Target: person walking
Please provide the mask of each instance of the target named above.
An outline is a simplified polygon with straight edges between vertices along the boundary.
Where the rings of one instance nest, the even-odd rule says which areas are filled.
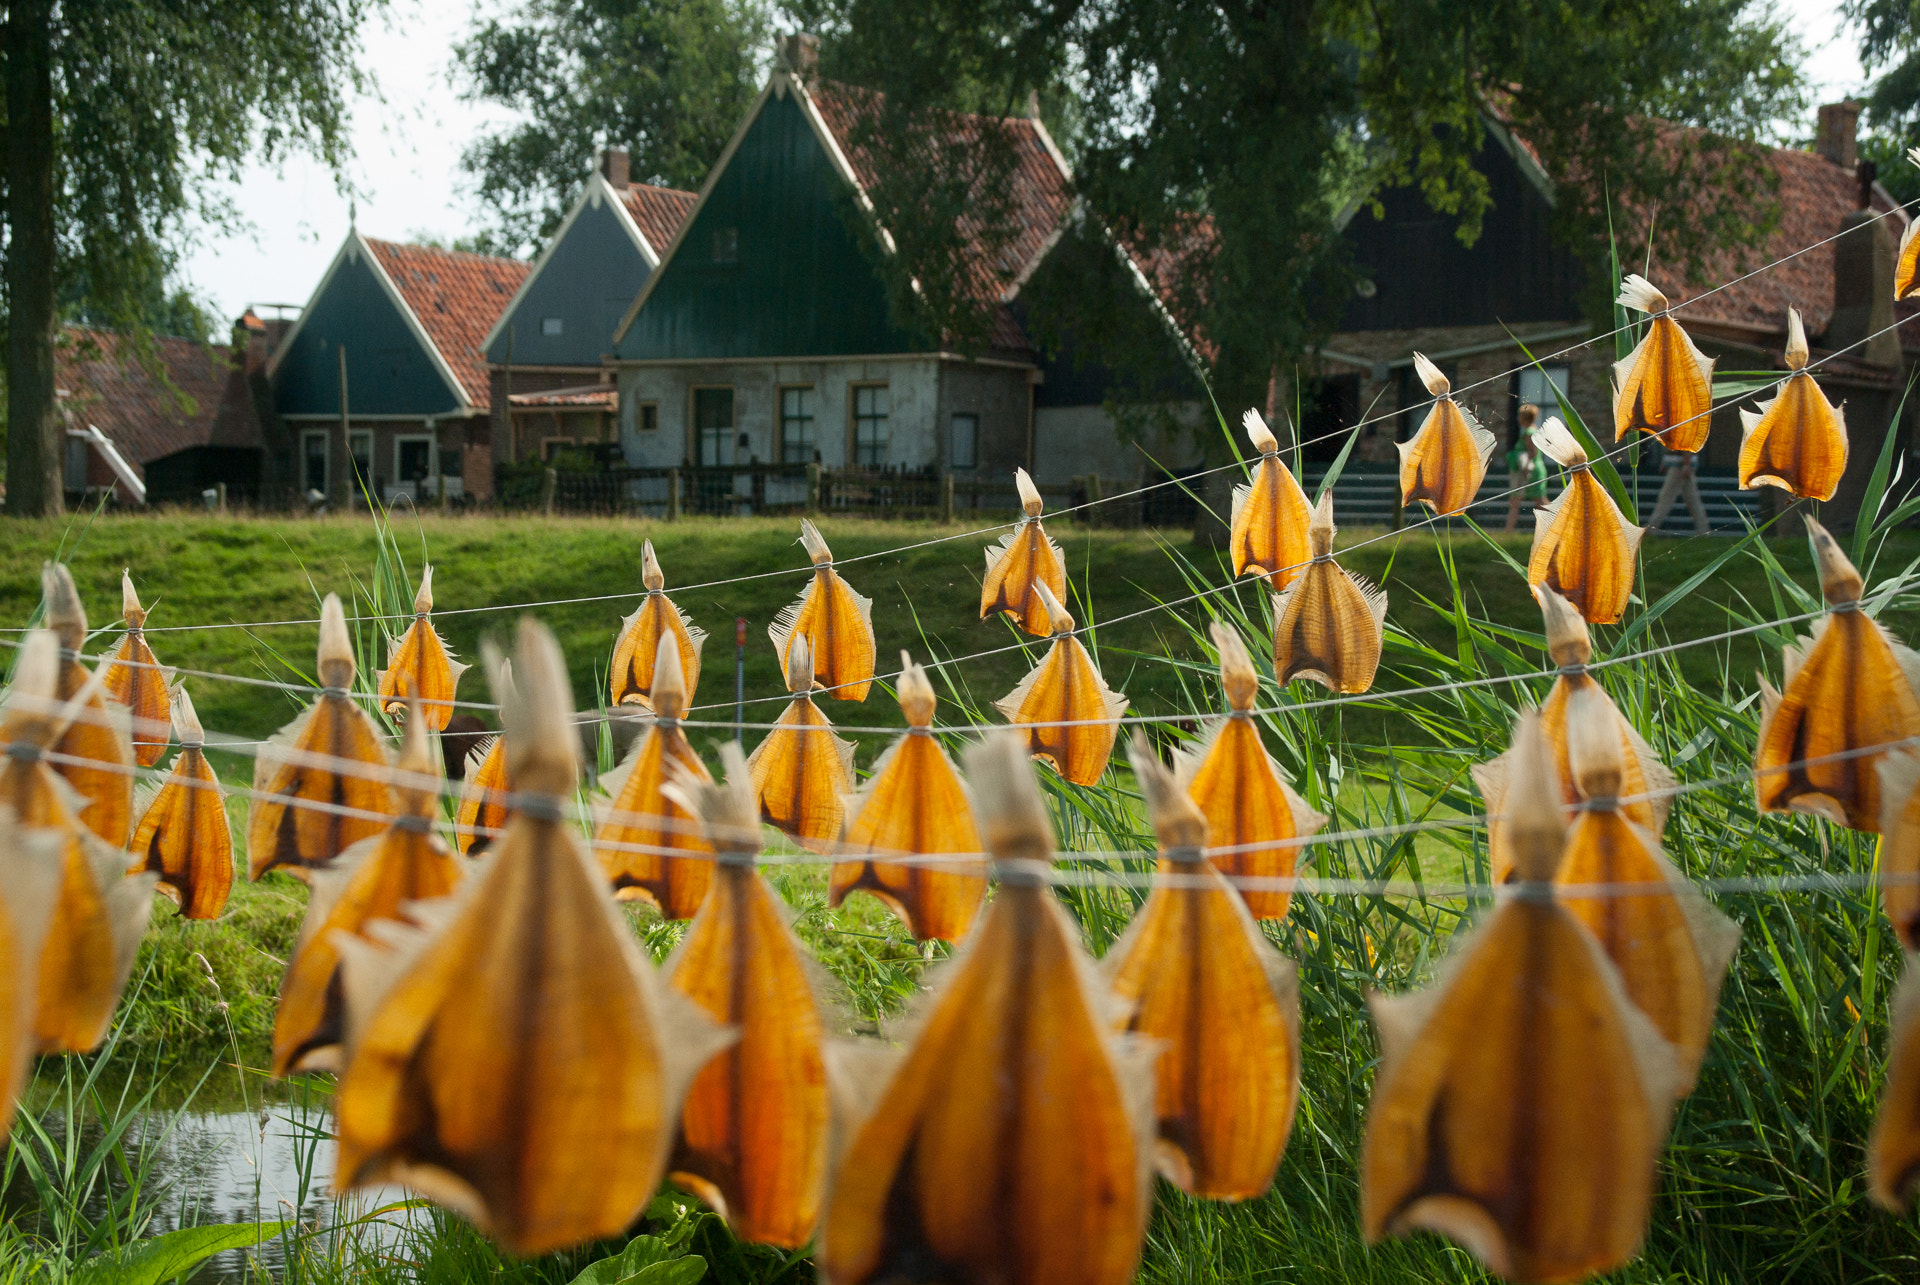
[[[1647,527],[1648,531],[1659,532],[1677,500],[1683,498],[1692,517],[1695,535],[1706,535],[1710,528],[1696,477],[1697,453],[1670,450],[1658,444],[1655,438],[1656,446],[1662,453],[1661,463],[1664,479]]]
[[[1518,424],[1512,446],[1507,453],[1508,487],[1508,510],[1504,531],[1515,531],[1523,501],[1536,510],[1547,502],[1547,484],[1548,472],[1543,454],[1533,442],[1532,432],[1540,414],[1536,405],[1529,403],[1518,408]]]

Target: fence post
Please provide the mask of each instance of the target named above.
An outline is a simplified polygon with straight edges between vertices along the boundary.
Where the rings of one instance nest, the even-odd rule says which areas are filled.
[[[446,478],[444,473],[436,472],[437,487],[436,506],[443,514],[447,506],[447,499]]]
[[[810,515],[817,514],[820,506],[821,466],[818,462],[809,462],[806,466],[806,481],[805,512]]]
[[[1098,473],[1090,473],[1085,478],[1086,501],[1089,506],[1085,511],[1086,522],[1089,526],[1106,525],[1105,516],[1100,506],[1103,499],[1101,478]]]
[[[951,473],[942,473],[941,478],[941,497],[942,521],[947,524],[952,524],[955,520],[955,487],[954,478]]]
[[[675,522],[681,515],[681,471],[677,468],[672,468],[667,472],[668,490],[666,520]]]
[[[227,482],[221,481],[216,484],[217,498],[217,509],[222,515],[226,514],[228,507]]]
[[[546,467],[543,474],[542,501],[545,516],[551,518],[553,512],[557,489],[557,470],[552,467]]]

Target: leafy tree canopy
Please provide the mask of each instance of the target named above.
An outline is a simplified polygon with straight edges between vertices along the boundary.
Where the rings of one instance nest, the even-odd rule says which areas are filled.
[[[1913,0],[1849,0],[1843,12],[1861,31],[1860,53],[1863,65],[1876,75],[1863,101],[1868,132],[1860,140],[1860,155],[1875,162],[1880,180],[1894,198],[1902,203],[1920,199],[1920,171],[1904,158],[1906,149],[1920,143],[1920,4]]]

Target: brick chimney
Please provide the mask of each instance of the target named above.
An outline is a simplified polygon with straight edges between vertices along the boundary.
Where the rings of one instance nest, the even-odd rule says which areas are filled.
[[[624,149],[608,147],[602,150],[600,157],[599,171],[609,184],[618,191],[624,192],[630,185],[630,162],[629,153]]]
[[[782,37],[777,43],[776,54],[779,62],[798,79],[804,82],[812,79],[817,72],[819,57],[819,41],[817,36],[802,32],[795,32]]]
[[[1897,367],[1902,359],[1898,336],[1890,328],[1894,322],[1892,301],[1896,248],[1885,221],[1869,209],[1855,209],[1843,217],[1834,247],[1834,312],[1820,345],[1834,351],[1876,335],[1844,355],[1850,359],[1884,367]]]
[[[1838,103],[1822,105],[1818,109],[1818,120],[1815,144],[1815,150],[1828,160],[1849,170],[1855,167],[1857,160],[1857,121],[1863,106],[1859,102],[1848,100]]]

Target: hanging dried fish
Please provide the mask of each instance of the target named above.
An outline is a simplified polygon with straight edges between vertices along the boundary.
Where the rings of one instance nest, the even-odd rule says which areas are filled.
[[[1617,968],[1627,996],[1675,1050],[1681,1095],[1692,1090],[1710,1038],[1719,991],[1740,937],[1739,927],[1713,907],[1664,856],[1655,837],[1626,818],[1619,805],[1626,764],[1611,702],[1596,685],[1573,692],[1565,708],[1566,737],[1575,785],[1585,803],[1574,817],[1557,877],[1562,904],[1587,927]],[[1583,896],[1582,885],[1606,887],[1607,892]]]
[[[1881,821],[1880,872],[1884,909],[1906,951],[1920,950],[1920,749],[1902,748],[1889,751],[1877,764],[1881,793]]]
[[[1790,373],[1773,400],[1761,404],[1759,411],[1740,410],[1743,433],[1738,462],[1739,484],[1743,490],[1770,484],[1799,497],[1830,501],[1845,470],[1849,446],[1842,407],[1831,404],[1807,368],[1809,349],[1800,312],[1789,307],[1789,335],[1784,354]]]
[[[649,706],[656,716],[619,766],[601,778],[602,800],[595,805],[596,821],[593,848],[617,898],[651,902],[666,919],[691,919],[705,900],[711,879],[713,855],[693,816],[661,791],[671,763],[706,779],[708,774],[680,725],[690,694],[681,666],[681,651],[674,638],[665,634],[657,641]]]
[[[1920,277],[1920,220],[1909,216],[1897,256],[1894,279],[1894,299],[1898,301],[1911,297],[1916,291],[1916,281]],[[1920,148],[1909,148],[1905,156],[1910,163],[1920,166]]]
[[[871,619],[872,600],[858,594],[840,578],[833,566],[831,551],[812,521],[801,519],[801,540],[816,570],[800,598],[781,611],[768,631],[784,670],[789,669],[793,639],[804,638],[813,661],[814,685],[824,688],[824,694],[839,700],[864,701],[874,676],[877,650]]]
[[[757,800],[739,747],[730,741],[721,746],[725,785],[674,763],[665,792],[684,811],[700,818],[704,834],[718,856],[709,896],[665,967],[668,983],[721,1025],[738,1029],[740,1038],[701,1069],[687,1095],[668,1177],[714,1207],[740,1239],[796,1250],[808,1243],[818,1222],[827,1174],[829,1098],[823,1051],[825,1024],[809,982],[807,954],[788,926],[791,911],[754,868],[761,843]]]
[[[1784,648],[1784,693],[1761,678],[1762,710],[1755,761],[1757,797],[1761,811],[1793,810],[1811,813],[1867,833],[1878,832],[1881,819],[1880,779],[1875,766],[1885,751],[1853,753],[1871,746],[1889,745],[1920,735],[1920,656],[1898,643],[1863,610],[1863,579],[1830,534],[1809,516],[1806,521],[1829,610],[1812,635]]]
[[[1894,1213],[1904,1214],[1911,1210],[1920,1185],[1920,956],[1908,955],[1901,980],[1892,999],[1886,1075],[1879,1109],[1869,1135],[1867,1153],[1869,1193],[1874,1202]]]
[[[16,823],[11,809],[0,805],[0,885],[7,893],[0,901],[0,1146],[6,1143],[21,1087],[38,1046],[34,1023],[38,997],[39,960],[55,912],[65,840],[57,831],[31,830]]]
[[[1230,543],[1236,577],[1250,573],[1264,575],[1273,589],[1281,590],[1302,574],[1312,558],[1308,535],[1312,509],[1300,485],[1282,458],[1277,439],[1257,410],[1248,409],[1242,423],[1260,457],[1250,483],[1234,488]]]
[[[787,680],[792,699],[775,726],[746,760],[765,820],[816,850],[823,850],[839,839],[844,813],[844,797],[853,791],[853,743],[834,735],[831,723],[810,698],[810,643],[803,635],[787,653]]]
[[[1118,721],[1129,705],[1125,695],[1111,691],[1089,652],[1075,635],[1075,620],[1043,584],[1037,588],[1055,632],[1049,652],[1015,689],[993,705],[1017,727],[1031,725],[1024,733],[1032,756],[1054,768],[1065,780],[1081,785],[1093,785],[1104,773],[1118,735]]]
[[[43,757],[64,741],[72,720],[98,714],[101,683],[96,675],[68,698],[56,694],[67,662],[62,656],[63,640],[49,629],[29,630],[21,646],[0,727],[0,741],[8,750],[0,759],[0,803],[21,827],[58,834],[57,892],[38,956],[33,1025],[38,1052],[87,1052],[103,1039],[134,963],[148,918],[157,875],[126,875],[127,853],[102,841],[79,821],[83,800]]]
[[[397,1182],[465,1214],[514,1255],[537,1254],[624,1232],[639,1215],[661,1180],[684,1093],[694,1073],[727,1039],[685,1001],[660,991],[595,864],[566,821],[578,770],[570,686],[558,647],[543,626],[524,618],[518,629],[517,690],[500,691],[511,775],[526,796],[501,838],[450,897],[411,906],[417,929],[379,921],[368,926],[374,942],[339,932],[347,1039],[335,1105],[339,1142],[335,1173],[340,1189]]]
[[[1383,651],[1387,594],[1363,578],[1346,573],[1331,556],[1335,531],[1330,489],[1315,508],[1309,533],[1313,558],[1298,580],[1275,598],[1274,672],[1282,686],[1296,678],[1312,680],[1343,694],[1361,694],[1371,688]]]
[[[864,787],[852,804],[843,849],[873,855],[834,864],[830,874],[829,905],[837,907],[851,891],[866,890],[884,901],[917,939],[960,940],[970,927],[986,890],[986,863],[971,856],[981,849],[970,800],[949,759],[930,731],[937,698],[924,670],[903,651],[897,697],[910,728],[877,761]]]
[[[1155,886],[1103,963],[1115,993],[1130,1008],[1121,1028],[1163,1044],[1155,1067],[1159,1171],[1182,1190],[1204,1198],[1237,1201],[1257,1196],[1269,1187],[1291,1131],[1299,1093],[1298,983],[1295,967],[1269,944],[1242,899],[1204,859],[1209,823],[1136,731],[1130,758],[1154,823],[1160,851],[1158,872],[1182,882]]]
[[[1591,471],[1586,453],[1562,421],[1553,416],[1532,436],[1536,446],[1568,471],[1565,488],[1549,505],[1535,511],[1536,526],[1527,572],[1530,585],[1544,585],[1565,597],[1592,624],[1613,624],[1621,618],[1630,599],[1635,579],[1636,554],[1645,529],[1630,524],[1602,483]]]
[[[1080,944],[1079,929],[1046,889],[1054,849],[1045,806],[1019,736],[997,731],[967,754],[968,774],[1001,885],[961,952],[930,994],[919,1031],[852,1129],[838,1163],[816,1261],[831,1285],[898,1280],[954,1280],[1022,1285],[1121,1285],[1131,1279],[1148,1216],[1154,1121],[1151,1051],[1112,1030],[1112,1002]]]
[[[642,580],[647,593],[635,612],[623,619],[610,666],[610,703],[651,708],[649,695],[655,683],[655,666],[662,639],[672,637],[683,673],[682,682],[688,702],[697,689],[701,668],[703,644],[708,636],[664,594],[664,577],[649,539],[642,549]]]
[[[1327,818],[1307,806],[1287,783],[1278,766],[1265,748],[1250,713],[1259,691],[1258,678],[1247,649],[1237,632],[1216,620],[1211,626],[1230,714],[1218,721],[1194,750],[1180,753],[1181,777],[1188,793],[1207,819],[1211,867],[1234,879],[1283,879],[1293,877],[1301,842],[1324,826]],[[1240,892],[1255,919],[1284,919],[1290,907],[1291,891],[1241,887]]]
[[[1438,515],[1462,512],[1471,505],[1484,479],[1497,439],[1451,397],[1450,381],[1427,357],[1416,351],[1413,357],[1416,372],[1436,402],[1412,439],[1397,444],[1400,455],[1399,479],[1403,506],[1423,501]]]
[[[410,710],[405,722],[402,752],[391,776],[399,811],[385,831],[352,845],[330,868],[314,872],[305,918],[282,984],[273,1035],[272,1072],[278,1078],[300,1071],[340,1070],[340,1047],[344,1034],[338,935],[363,935],[373,920],[401,920],[405,904],[450,895],[466,869],[433,827],[440,815],[441,766],[428,743],[425,711],[417,719]]]
[[[1532,591],[1542,610],[1547,652],[1561,673],[1539,710],[1540,727],[1552,755],[1564,805],[1570,807],[1581,801],[1568,756],[1566,713],[1568,702],[1575,693],[1592,690],[1608,702],[1620,741],[1622,771],[1619,810],[1624,819],[1659,839],[1670,810],[1674,777],[1643,738],[1611,702],[1587,668],[1592,655],[1588,626],[1570,602],[1552,588],[1542,585]],[[1495,884],[1509,881],[1513,873],[1512,853],[1504,837],[1504,811],[1512,758],[1510,750],[1488,762],[1472,766],[1471,772],[1485,802],[1488,819],[1491,874]]]
[[[182,918],[216,919],[226,907],[233,880],[233,842],[222,789],[204,753],[205,734],[183,683],[172,692],[171,718],[182,747],[162,784],[143,803],[140,821],[131,844],[132,872],[151,871],[159,876],[159,888],[178,904]]]
[[[996,613],[1006,613],[1029,634],[1044,637],[1052,632],[1044,606],[1035,592],[1036,584],[1044,583],[1057,599],[1066,596],[1064,562],[1059,546],[1046,534],[1040,521],[1043,499],[1025,469],[1015,468],[1015,481],[1025,514],[1014,530],[986,551],[987,569],[982,587],[980,615],[983,620]]]
[[[104,683],[92,683],[93,675],[80,661],[88,631],[87,619],[70,572],[64,564],[50,562],[43,565],[43,625],[57,636],[62,653],[53,699],[69,702],[83,692],[89,693],[83,706],[74,712],[51,753],[86,762],[55,762],[54,771],[72,786],[82,800],[75,806],[84,825],[102,840],[116,848],[126,848],[134,825],[133,796],[135,757],[126,707],[110,700]]]
[[[1709,436],[1714,361],[1703,355],[1671,315],[1668,299],[1643,276],[1628,274],[1615,304],[1649,314],[1646,334],[1632,352],[1613,367],[1614,415],[1617,442],[1635,430],[1652,434],[1669,450],[1692,453],[1702,450]]]
[[[476,742],[465,760],[461,791],[455,809],[454,840],[457,850],[464,856],[476,857],[487,849],[510,817],[513,786],[508,774],[507,749],[500,735],[492,734]],[[498,673],[488,675],[495,690],[511,690],[513,685],[511,662],[503,659]]]
[[[332,593],[323,600],[317,657],[322,693],[302,714],[259,749],[248,828],[249,877],[256,880],[278,866],[303,879],[309,869],[327,865],[345,848],[384,829],[395,808],[388,784],[389,760],[382,736],[371,717],[350,699],[356,666],[340,600]]]
[[[142,768],[155,766],[164,755],[168,745],[167,732],[171,719],[169,696],[172,674],[158,663],[143,634],[148,613],[142,607],[127,569],[122,569],[123,615],[126,630],[110,657],[101,665],[107,696],[128,709],[132,718],[132,739],[137,762]]]
[[[431,621],[433,566],[424,566],[420,587],[414,600],[414,619],[399,640],[390,640],[388,666],[377,674],[377,689],[387,716],[396,718],[407,712],[407,698],[417,696],[432,729],[444,732],[454,711],[453,701],[460,677],[471,666],[455,661]]]
[[[1423,992],[1371,1001],[1382,1052],[1362,1150],[1362,1223],[1369,1243],[1424,1227],[1461,1243],[1493,1271],[1514,1281],[1567,1282],[1617,1267],[1635,1255],[1644,1237],[1657,1161],[1675,1092],[1674,1052],[1626,997],[1617,973],[1592,936],[1550,890],[1567,834],[1550,755],[1536,717],[1528,714],[1515,732],[1507,824],[1525,894],[1507,898],[1456,948],[1435,985]]]

